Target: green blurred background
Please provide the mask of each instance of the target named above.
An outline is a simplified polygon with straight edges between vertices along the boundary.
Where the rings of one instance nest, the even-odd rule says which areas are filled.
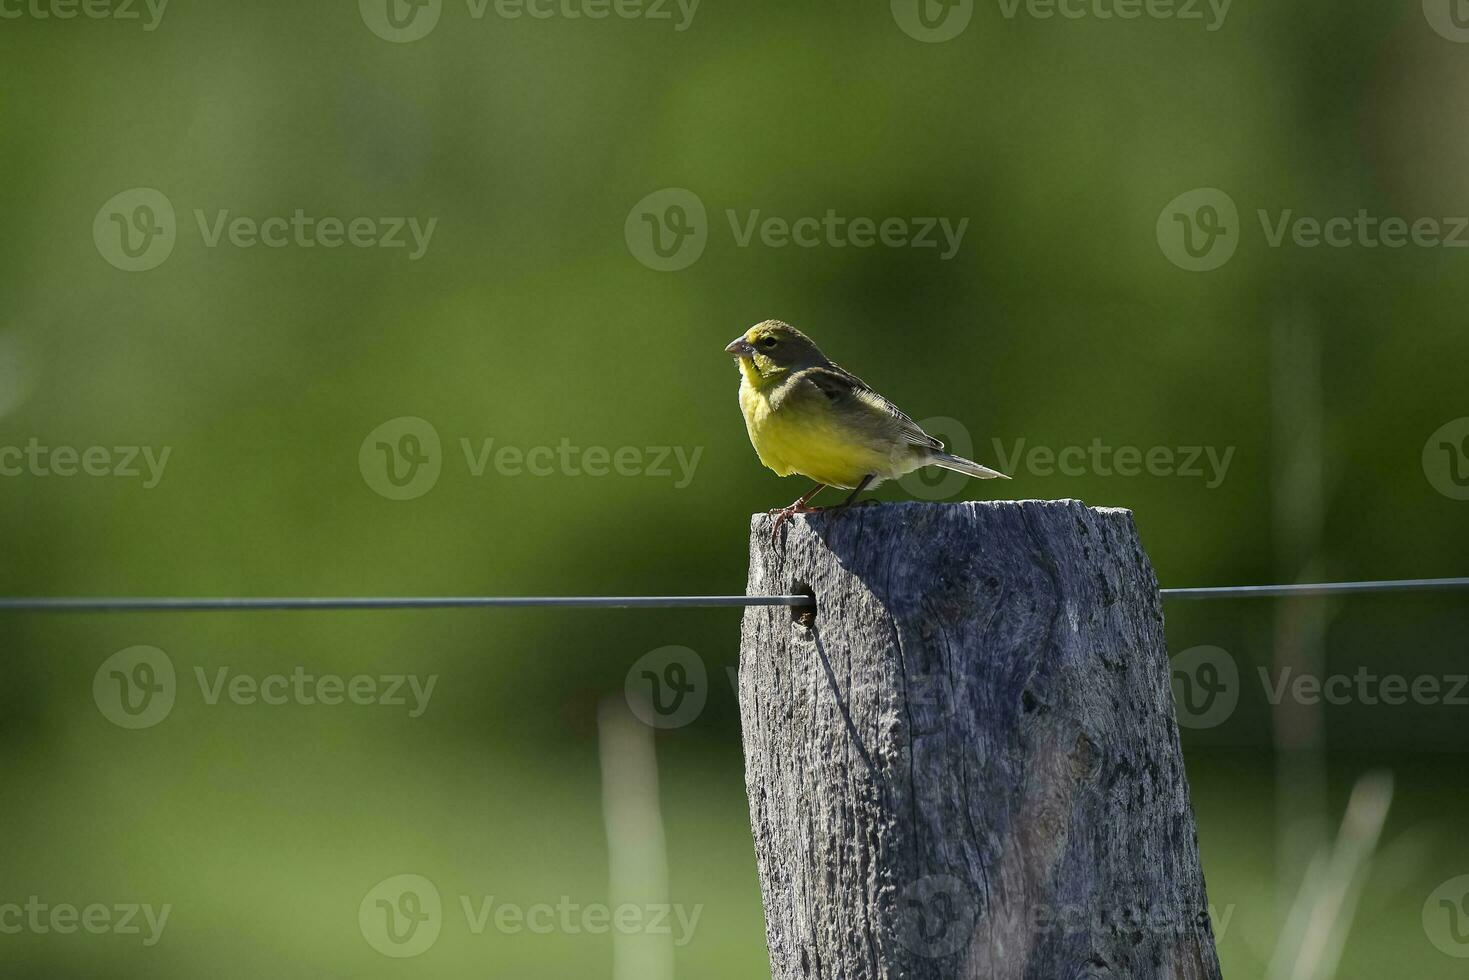
[[[1469,511],[1429,439],[1468,414],[1465,256],[1446,248],[1271,247],[1256,212],[1444,219],[1469,213],[1469,52],[1413,0],[1234,4],[1225,20],[1048,18],[982,1],[955,38],[932,44],[903,30],[904,5],[705,0],[689,17],[512,17],[447,0],[428,34],[405,44],[380,36],[385,3],[171,2],[159,20],[38,17],[35,0],[2,0],[0,49],[0,447],[169,447],[161,480],[17,472],[0,479],[0,594],[19,595],[645,594],[743,591],[748,516],[802,492],[758,467],[744,434],[725,342],[765,317],[789,319],[919,419],[937,416],[988,465],[1024,446],[1205,447],[1234,452],[1222,483],[1179,474],[1065,475],[1022,464],[1008,485],[883,487],[879,498],[1069,497],[1132,509],[1164,586],[1464,575]],[[471,933],[457,909],[461,894],[518,904],[611,902],[596,709],[647,652],[673,644],[695,650],[709,673],[704,712],[656,738],[670,900],[705,907],[693,940],[675,952],[679,977],[768,976],[730,668],[738,661],[737,611],[63,616],[3,615],[1,902],[171,904],[158,944],[119,934],[0,933],[0,972],[15,977],[613,977],[611,936]],[[1469,942],[1444,941],[1430,893],[1468,870],[1465,705],[1271,706],[1256,671],[1286,662],[1324,673],[1463,674],[1469,609],[1451,594],[1287,603],[1256,600],[1168,606],[1170,651],[1221,647],[1239,669],[1238,708],[1220,724],[1183,732],[1204,863],[1226,977],[1268,977],[1306,866],[1335,833],[1351,786],[1365,771],[1390,769],[1396,790],[1375,858],[1355,878],[1355,917],[1334,976],[1462,977]],[[438,676],[422,716],[391,706],[207,703],[194,672],[291,673]],[[727,213],[968,220],[960,250],[739,244]],[[209,246],[195,218],[292,216],[437,219],[428,249]],[[471,473],[460,442],[493,446],[674,447],[700,454],[693,476]],[[389,959],[364,940],[357,907],[379,881],[407,872],[431,879],[445,899],[443,934],[418,958]],[[178,671],[177,704],[157,726],[125,731],[99,710],[92,679],[111,654],[141,644],[164,651]],[[1196,188],[1221,188],[1239,208],[1234,257],[1207,273],[1180,269],[1156,230],[1169,202]],[[414,500],[389,500],[358,450],[379,425],[424,418],[442,440],[438,481]],[[107,201],[132,188],[155,188],[176,211],[174,250],[152,269],[129,273],[109,262]],[[681,271],[650,269],[637,204],[663,188],[687,188],[707,210],[707,248]]]

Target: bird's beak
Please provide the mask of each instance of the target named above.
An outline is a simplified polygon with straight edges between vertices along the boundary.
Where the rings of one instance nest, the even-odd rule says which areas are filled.
[[[728,354],[737,357],[747,357],[752,356],[756,352],[743,335],[729,344],[725,349]]]

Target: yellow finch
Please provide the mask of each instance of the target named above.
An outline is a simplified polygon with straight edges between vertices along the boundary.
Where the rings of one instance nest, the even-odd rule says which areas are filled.
[[[787,323],[771,320],[756,325],[727,346],[726,352],[737,358],[741,377],[739,400],[751,441],[763,465],[782,476],[801,474],[817,482],[816,487],[780,512],[775,529],[792,514],[812,511],[806,504],[827,486],[853,490],[843,505],[851,504],[862,491],[926,466],[936,466],[981,479],[1009,478],[997,471],[943,451],[943,443],[924,432],[912,419],[854,375],[830,361],[810,338]]]

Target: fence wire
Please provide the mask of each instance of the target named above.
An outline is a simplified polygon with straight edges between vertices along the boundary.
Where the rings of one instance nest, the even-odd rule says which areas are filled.
[[[815,606],[816,599],[806,594],[759,596],[733,595],[681,596],[312,597],[0,597],[0,611],[56,613],[312,611],[561,608],[600,609],[646,609]],[[1159,590],[1163,599],[1204,600],[1247,598],[1277,598],[1364,594],[1469,590],[1469,577],[1455,578],[1165,589]]]

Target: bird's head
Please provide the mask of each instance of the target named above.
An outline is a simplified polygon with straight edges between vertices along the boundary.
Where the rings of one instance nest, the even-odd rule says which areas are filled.
[[[777,320],[769,320],[754,326],[726,347],[726,352],[737,358],[742,372],[752,383],[769,382],[784,376],[792,371],[829,363],[815,343],[803,333],[790,325]]]

